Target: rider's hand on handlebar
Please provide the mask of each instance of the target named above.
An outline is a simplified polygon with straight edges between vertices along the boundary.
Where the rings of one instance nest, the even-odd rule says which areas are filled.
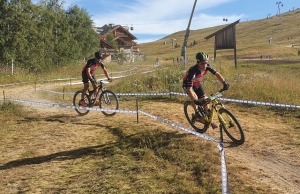
[[[93,83],[97,83],[96,79],[91,79],[90,82]]]
[[[223,83],[223,90],[228,90],[230,86],[225,80]]]

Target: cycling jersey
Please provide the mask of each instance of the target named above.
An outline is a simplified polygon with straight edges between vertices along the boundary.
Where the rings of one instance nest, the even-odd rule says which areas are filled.
[[[94,74],[94,72],[100,65],[102,68],[103,69],[105,67],[103,63],[101,62],[97,63],[95,59],[89,59],[84,67],[83,66],[82,73],[82,79],[83,83],[88,83],[89,79],[90,79],[87,74],[86,69],[89,68],[90,68],[90,73],[93,79],[97,79],[96,78]]]
[[[190,67],[183,79],[183,87],[192,87],[192,85],[194,89],[197,88],[198,84],[199,86],[201,82],[204,77],[208,71],[215,75],[217,71],[208,64],[207,65],[206,69],[202,72],[200,70],[197,64],[191,67]]]
[[[90,68],[90,71],[91,75],[94,75],[94,71],[100,66],[101,66],[103,70],[104,66],[104,64],[102,62],[96,63],[96,60],[94,59],[89,59],[84,67],[83,66],[82,72],[86,72],[86,69],[89,68]]]

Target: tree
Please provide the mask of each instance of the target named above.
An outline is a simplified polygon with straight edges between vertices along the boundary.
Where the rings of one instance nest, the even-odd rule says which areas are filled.
[[[13,58],[18,67],[23,68],[36,68],[42,70],[46,70],[57,65],[65,65],[80,60],[84,57],[91,56],[92,53],[99,49],[100,40],[93,28],[93,22],[85,9],[81,9],[77,6],[72,6],[66,12],[63,8],[63,4],[58,0],[42,0],[36,5],[31,3],[31,0],[14,0],[6,1],[0,0],[0,25],[1,29],[0,34],[0,65],[5,64]]]
[[[107,33],[106,41],[108,42],[115,47],[118,48],[118,45],[116,41],[115,42],[115,37],[113,33],[110,31],[111,32]]]
[[[99,38],[97,38],[96,33],[93,29],[93,22],[88,14],[85,9],[81,9],[77,6],[74,6],[69,8],[67,12],[66,12],[69,19],[69,24],[71,28],[71,30],[72,36],[71,34],[72,40],[69,40],[76,44],[77,46],[77,51],[73,49],[73,54],[75,54],[76,52],[77,57],[80,55],[88,56],[99,48],[100,42]]]

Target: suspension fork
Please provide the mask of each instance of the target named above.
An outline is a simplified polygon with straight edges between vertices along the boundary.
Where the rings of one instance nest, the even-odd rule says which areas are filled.
[[[225,122],[223,118],[219,112],[220,108],[225,108],[223,104],[218,102],[216,102],[215,107],[216,113],[217,111],[218,118],[222,125],[227,128],[226,122]]]

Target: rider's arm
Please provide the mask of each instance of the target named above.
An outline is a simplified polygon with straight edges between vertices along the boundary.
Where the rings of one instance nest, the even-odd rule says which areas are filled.
[[[215,75],[220,82],[223,83],[225,80],[222,75],[218,72],[217,71]]]
[[[104,73],[108,80],[109,78],[110,80],[109,74],[103,62],[100,62],[100,65],[103,70]]]
[[[89,79],[92,80],[93,80],[93,78],[90,71],[90,68],[86,68],[86,73]]]
[[[106,68],[104,66],[103,71],[104,73],[108,80],[109,78],[110,80],[109,74]]]
[[[228,90],[230,86],[225,80],[221,74],[217,72],[215,75],[219,81],[223,84],[223,90]]]

